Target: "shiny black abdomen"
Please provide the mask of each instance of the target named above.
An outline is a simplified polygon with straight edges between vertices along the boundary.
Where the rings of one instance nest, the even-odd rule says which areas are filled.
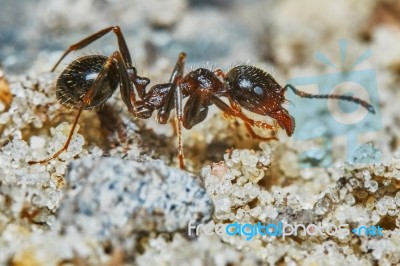
[[[282,91],[283,91],[282,87],[278,84],[272,76],[266,72],[258,68],[251,66],[243,65],[232,68],[227,74],[225,78],[227,90],[227,92],[232,100],[237,103],[242,107],[250,111],[261,115],[265,115],[280,107],[285,100]]]
[[[97,55],[91,55],[82,57],[74,61],[62,72],[57,81],[56,88],[56,95],[61,104],[71,108],[77,109],[82,102],[82,98],[92,85],[107,59],[107,56]],[[116,64],[112,63],[105,78],[105,82],[101,87],[97,88],[90,104],[85,107],[85,109],[92,109],[106,102],[112,95],[119,83],[119,73]]]

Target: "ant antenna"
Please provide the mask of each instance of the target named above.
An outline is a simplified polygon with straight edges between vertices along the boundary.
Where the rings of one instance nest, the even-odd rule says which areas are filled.
[[[331,94],[333,95],[322,95],[306,93],[298,90],[292,85],[291,84],[287,84],[284,88],[285,91],[289,88],[297,95],[303,98],[310,98],[329,99],[327,98],[343,100],[353,102],[359,104],[370,112],[370,113],[375,114],[375,110],[373,106],[365,101],[351,96],[341,95]]]

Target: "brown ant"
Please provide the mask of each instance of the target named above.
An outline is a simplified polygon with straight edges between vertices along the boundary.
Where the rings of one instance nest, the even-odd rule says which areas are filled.
[[[241,110],[242,107],[248,111],[275,119],[278,125],[285,130],[289,137],[293,134],[295,127],[295,120],[282,105],[287,101],[284,95],[287,89],[291,89],[296,95],[305,98],[330,98],[356,102],[372,113],[376,113],[374,109],[369,103],[354,97],[342,95],[323,95],[311,94],[300,91],[289,84],[284,87],[280,86],[271,75],[260,69],[253,66],[243,65],[234,67],[226,73],[219,69],[212,71],[202,68],[197,69],[184,75],[185,52],[180,54],[168,83],[154,85],[147,93],[146,88],[150,80],[137,75],[136,68],[132,66],[131,57],[122,33],[118,26],[114,26],[102,30],[69,47],[52,69],[52,72],[69,52],[83,48],[111,31],[115,33],[117,37],[119,49],[110,56],[92,55],[82,57],[74,61],[62,72],[57,81],[57,97],[61,103],[78,110],[76,117],[66,142],[62,148],[51,157],[41,161],[30,161],[29,164],[40,163],[46,163],[50,160],[58,157],[68,147],[81,112],[85,109],[92,109],[106,102],[112,95],[119,83],[121,96],[129,111],[136,117],[145,119],[150,118],[157,109],[157,121],[162,124],[168,123],[171,111],[175,108],[178,139],[178,156],[180,168],[185,168],[182,141],[182,126],[189,129],[201,122],[206,118],[209,106],[216,105],[227,116],[239,118],[244,122],[248,131],[252,137],[262,140],[277,139],[273,137],[261,137],[254,132],[252,127],[275,131],[277,126],[248,118]],[[229,101],[229,105],[220,98],[225,96]],[[183,98],[189,98],[184,106]],[[140,100],[136,99],[136,92]]]

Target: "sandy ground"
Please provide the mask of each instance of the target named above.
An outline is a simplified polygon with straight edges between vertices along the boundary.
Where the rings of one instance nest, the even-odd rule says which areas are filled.
[[[400,7],[397,1],[384,0],[294,1],[157,0],[145,1],[96,0],[84,1],[19,1],[2,0],[0,9],[0,264],[5,265],[351,265],[395,265],[399,263],[400,191],[399,117]],[[84,49],[70,54],[53,73],[48,72],[68,46],[110,25],[120,25],[139,75],[148,77],[153,85],[167,82],[180,52],[188,53],[185,74],[196,68],[221,69],[225,72],[238,65],[248,64],[266,70],[283,86],[288,83],[310,93],[347,93],[371,102],[375,115],[353,104],[335,101],[302,99],[287,91],[285,107],[296,120],[295,133],[289,138],[281,128],[276,133],[277,141],[264,142],[252,139],[241,121],[226,117],[214,106],[210,108],[207,118],[192,129],[183,131],[186,172],[178,169],[176,133],[172,122],[162,126],[154,119],[136,119],[128,112],[118,90],[101,109],[83,112],[68,151],[46,164],[28,165],[29,160],[41,160],[56,152],[65,143],[76,112],[61,105],[56,96],[55,81],[69,63],[83,55],[98,54],[110,55],[119,48],[112,32]],[[222,228],[234,224],[313,224],[321,227],[308,229],[308,235],[274,236],[253,235],[249,228],[241,235],[195,233],[195,227]],[[273,119],[247,113],[251,118],[273,123]],[[332,225],[337,227],[320,234],[314,232]],[[348,232],[340,235],[338,227],[344,224]],[[269,136],[265,130],[255,129],[258,134]]]

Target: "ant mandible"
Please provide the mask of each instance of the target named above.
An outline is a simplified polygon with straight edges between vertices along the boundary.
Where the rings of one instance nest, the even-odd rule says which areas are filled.
[[[41,161],[29,161],[30,164],[47,162],[58,157],[61,153],[67,149],[81,113],[85,109],[92,109],[106,102],[111,96],[119,84],[122,98],[130,113],[139,118],[148,119],[157,109],[157,121],[162,124],[168,123],[171,111],[175,109],[175,116],[178,138],[178,157],[180,168],[185,169],[182,140],[182,126],[188,129],[203,121],[206,117],[210,106],[215,104],[227,116],[239,118],[243,121],[250,135],[254,138],[262,140],[271,140],[277,138],[258,136],[251,127],[255,127],[275,131],[277,126],[249,118],[241,111],[242,107],[248,111],[275,119],[278,125],[285,130],[288,136],[292,135],[295,129],[295,120],[282,105],[286,102],[285,93],[289,88],[298,96],[304,98],[328,98],[344,100],[358,103],[370,112],[375,113],[374,108],[367,102],[354,97],[343,95],[322,95],[305,93],[288,84],[284,87],[280,86],[271,75],[260,69],[253,66],[243,65],[234,67],[226,73],[219,69],[212,71],[202,68],[190,72],[184,76],[185,53],[180,54],[168,83],[154,85],[147,93],[146,86],[150,83],[149,79],[138,76],[136,69],[132,64],[131,57],[122,33],[118,26],[114,26],[102,30],[69,47],[52,69],[52,72],[69,52],[83,48],[111,31],[115,33],[117,37],[119,49],[110,56],[92,55],[82,57],[72,62],[62,73],[57,81],[57,97],[62,104],[79,110],[77,114],[67,140],[63,147],[51,157]],[[221,97],[228,98],[229,104],[224,102]],[[183,98],[189,98],[184,106]],[[135,89],[140,99],[136,100]]]

